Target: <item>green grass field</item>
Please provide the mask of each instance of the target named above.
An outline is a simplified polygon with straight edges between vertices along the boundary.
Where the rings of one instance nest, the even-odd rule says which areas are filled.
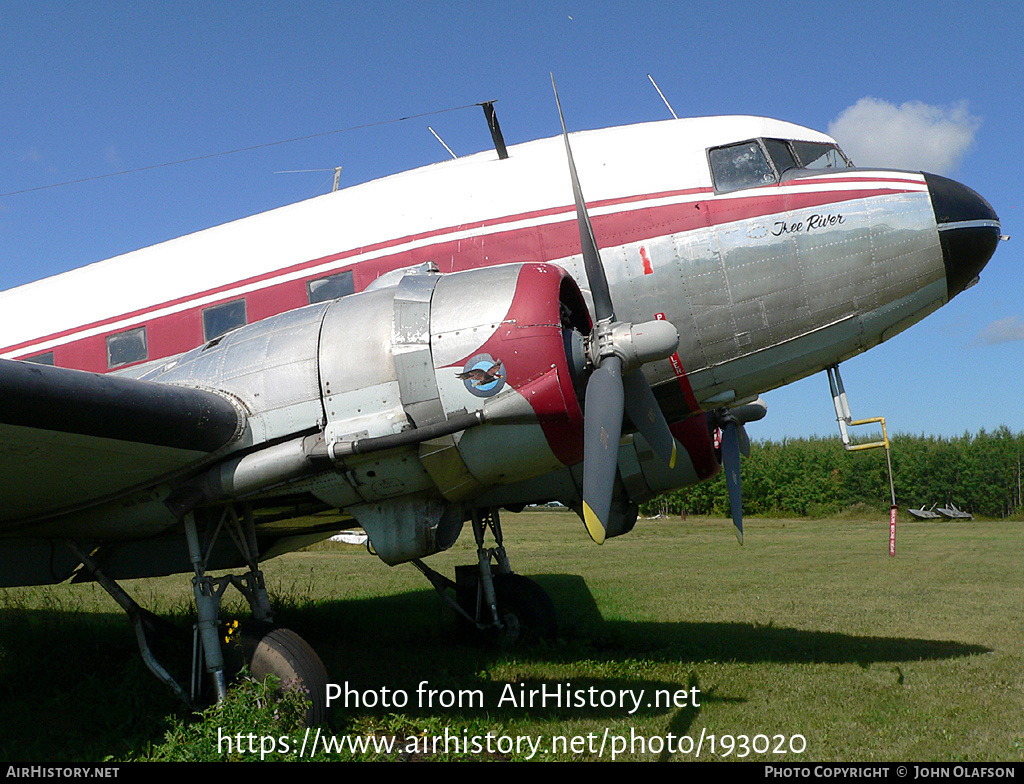
[[[573,515],[561,511],[503,516],[506,543],[515,570],[545,585],[560,611],[559,639],[509,651],[457,644],[454,619],[413,567],[388,568],[360,547],[327,544],[266,563],[266,578],[279,607],[278,620],[303,635],[321,654],[332,681],[362,691],[403,690],[411,699],[406,708],[335,710],[331,733],[401,738],[421,734],[534,736],[543,741],[533,759],[596,759],[602,738],[609,759],[612,738],[704,737],[700,758],[805,761],[1024,761],[1024,656],[1022,652],[1024,525],[1011,522],[900,522],[896,558],[888,557],[888,520],[859,518],[826,520],[748,519],[745,547],[738,547],[727,520],[641,520],[632,534],[596,547]],[[220,718],[194,725],[141,663],[128,622],[100,589],[86,585],[0,590],[0,759],[33,761],[216,757],[209,733]],[[568,682],[575,689],[622,692],[643,702],[633,715],[620,707],[498,705],[505,685],[552,688]],[[191,590],[186,576],[125,583],[139,602],[184,624]],[[483,706],[417,708],[416,689],[423,680],[434,690],[482,694]],[[429,561],[450,576],[454,565],[476,561],[470,533],[454,549]],[[653,746],[618,749],[620,759],[694,759],[695,753],[672,753],[656,740]],[[700,706],[647,706],[654,692],[697,688]],[[416,753],[413,758],[523,758],[531,755],[522,749],[463,754]],[[578,736],[577,748],[551,749],[555,736]]]

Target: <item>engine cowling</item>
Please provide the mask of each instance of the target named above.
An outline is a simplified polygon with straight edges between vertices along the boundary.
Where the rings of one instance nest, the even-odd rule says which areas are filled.
[[[582,413],[575,386],[584,366],[582,339],[591,326],[584,301],[573,279],[561,268],[545,264],[514,264],[443,275],[407,275],[396,287],[336,301],[324,317],[320,352],[321,389],[327,420],[325,431],[328,442],[337,443],[428,427],[466,413],[484,411],[489,424],[424,443],[418,457],[444,497],[457,501],[489,485],[509,483],[578,462],[582,454]],[[510,444],[515,444],[514,460],[508,460]]]
[[[409,274],[396,285],[338,300],[326,311],[321,330],[319,368],[327,447],[334,455],[343,453],[347,444],[400,434],[412,435],[481,411],[485,424],[417,442],[415,452],[397,460],[392,456],[344,459],[346,481],[319,485],[311,491],[323,500],[352,511],[368,531],[378,553],[391,564],[444,549],[453,542],[455,514],[426,504],[385,508],[381,502],[417,493],[457,504],[495,486],[518,483],[582,460],[582,412],[577,392],[586,363],[582,337],[591,330],[587,307],[573,279],[562,268],[545,264],[512,264],[448,274]]]

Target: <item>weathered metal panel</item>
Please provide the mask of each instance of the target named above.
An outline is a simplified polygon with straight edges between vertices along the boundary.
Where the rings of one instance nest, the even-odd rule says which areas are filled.
[[[431,297],[440,278],[437,274],[409,275],[401,278],[394,295],[392,347],[401,400],[409,417],[417,427],[445,420],[444,411],[439,400],[431,351]]]
[[[298,309],[228,333],[148,373],[144,379],[166,383],[215,388],[226,392],[240,400],[249,412],[249,426],[252,440],[257,442],[287,436],[316,426],[322,417],[319,396],[317,352],[321,321],[327,304]]]
[[[349,510],[366,531],[377,555],[388,564],[393,565],[429,555],[448,548],[455,542],[462,527],[461,511],[458,506],[451,506],[442,500],[426,497],[406,497],[392,500],[385,504],[366,504],[353,507]]]
[[[332,302],[324,318],[319,349],[321,388],[325,401],[335,394],[343,392],[377,386],[397,380],[391,348],[394,289],[382,289],[354,295]]]
[[[485,269],[475,270],[468,274],[444,275],[436,287],[432,301],[430,327],[434,367],[438,369],[450,366],[474,353],[476,349],[490,338],[506,317],[514,296],[520,265],[501,265]]]

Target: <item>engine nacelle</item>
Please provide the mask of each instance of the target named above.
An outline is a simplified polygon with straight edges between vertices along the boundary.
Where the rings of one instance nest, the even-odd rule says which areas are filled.
[[[462,504],[514,505],[554,499],[578,506],[583,440],[581,397],[586,366],[585,337],[592,330],[587,307],[573,278],[561,268],[545,264],[511,264],[442,275],[424,269],[355,295],[286,313],[231,332],[150,372],[155,380],[217,388],[245,407],[247,431],[239,441],[240,450],[168,499],[179,512],[195,505],[232,497],[304,491],[354,516],[366,528],[380,557],[392,564],[444,550],[454,542],[464,518]],[[720,469],[703,416],[671,426],[683,448],[673,469],[654,456],[640,436],[626,439],[620,450],[620,521],[608,533],[629,531],[636,504],[661,491],[691,485]],[[311,472],[309,462],[332,457],[335,470]]]
[[[285,313],[230,332],[147,373],[152,380],[215,389],[231,397],[245,412],[246,431],[233,445],[234,452],[204,474],[177,487],[168,502],[178,514],[199,505],[234,498],[306,492],[357,517],[383,560],[393,564],[450,547],[463,520],[460,504],[491,487],[520,482],[582,460],[582,413],[576,390],[585,367],[583,336],[591,331],[588,311],[577,285],[564,269],[548,264],[514,264],[441,275],[424,270],[350,296]],[[345,449],[360,440],[374,445],[370,450]]]

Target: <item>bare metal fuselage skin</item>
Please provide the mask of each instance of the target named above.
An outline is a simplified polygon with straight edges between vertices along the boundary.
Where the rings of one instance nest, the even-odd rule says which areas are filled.
[[[871,193],[824,205],[789,208],[791,193],[763,194],[768,204],[754,209],[760,214],[660,238],[645,247],[654,273],[639,276],[629,263],[630,250],[639,256],[639,248],[622,248],[623,263],[609,267],[613,290],[630,319],[650,318],[662,310],[680,332],[679,354],[697,402],[704,408],[751,396],[815,372],[839,360],[861,352],[915,322],[947,301],[943,263],[928,192],[923,188],[895,193]],[[687,405],[670,383],[673,368],[662,366],[653,381],[671,389],[669,411]],[[803,181],[819,183],[828,177],[810,176],[787,180],[793,189],[815,187]],[[698,212],[706,205],[696,202],[693,209]]]
[[[185,295],[124,306],[131,318],[79,314],[77,323],[100,328],[35,329],[7,342],[6,357],[24,357],[94,339],[108,323],[120,329],[175,316],[240,293],[254,297],[302,277],[350,268],[358,294],[273,315],[178,356],[152,357],[129,376],[216,391],[240,410],[239,434],[210,456],[182,459],[180,467],[84,501],[66,498],[55,505],[31,488],[4,488],[12,502],[0,522],[13,558],[43,558],[47,540],[68,535],[93,543],[121,542],[105,563],[113,577],[188,570],[181,545],[145,543],[178,525],[177,500],[194,496],[209,504],[242,499],[266,507],[301,495],[341,510],[366,528],[378,554],[392,564],[450,547],[469,506],[500,506],[552,500],[578,506],[581,412],[575,361],[564,335],[590,329],[585,282],[565,164],[555,139],[512,148],[508,162],[479,157],[357,187],[333,202],[332,219],[363,224],[363,228],[326,230],[321,199],[209,231],[207,258],[194,238],[184,264],[206,265],[226,247],[254,260],[259,276],[221,269]],[[715,118],[699,128],[662,123],[573,136],[574,149],[616,311],[622,322],[671,321],[680,336],[674,356],[643,367],[682,450],[673,470],[657,462],[640,437],[625,437],[619,453],[623,504],[702,480],[718,470],[701,412],[730,406],[844,360],[907,328],[963,290],[990,257],[999,233],[996,216],[979,196],[951,181],[917,173],[853,169],[787,170],[771,183],[719,193],[708,170],[708,148],[762,136],[823,141],[828,137],[787,124],[753,118]],[[358,454],[353,442],[394,436],[480,412],[485,423],[408,445]],[[279,519],[263,528],[270,554],[301,543],[304,530]],[[286,228],[301,249],[275,263],[267,246]],[[174,243],[166,243],[138,259],[140,264],[174,257]],[[312,435],[331,465],[311,472]],[[35,293],[1,295],[27,309]],[[384,278],[364,292],[370,280],[404,267],[410,274]],[[26,566],[20,582],[50,581]],[[6,423],[0,435],[15,436],[24,423]],[[60,298],[65,284],[54,278],[49,294]],[[387,205],[390,223],[370,213]],[[442,274],[414,267],[430,261]],[[53,580],[64,574],[49,564]]]

